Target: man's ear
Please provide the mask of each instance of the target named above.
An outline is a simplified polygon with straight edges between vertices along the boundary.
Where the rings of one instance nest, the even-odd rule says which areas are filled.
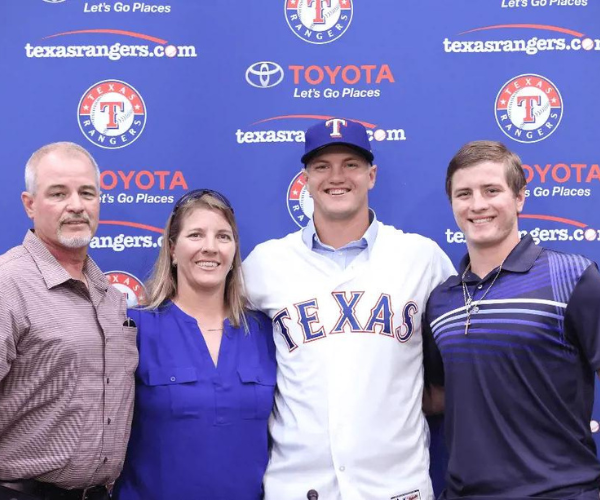
[[[377,165],[373,164],[370,168],[369,175],[370,181],[369,185],[369,189],[372,189],[374,186],[376,181],[377,171]]]
[[[308,172],[306,168],[307,167],[303,168],[301,172],[303,181],[304,181],[305,185],[306,188],[310,195],[310,192],[308,184]]]
[[[525,194],[525,187],[523,187],[519,192],[516,197],[517,203],[517,214],[521,213],[523,209],[526,197]]]
[[[29,192],[25,191],[21,193],[21,199],[25,210],[28,217],[33,220],[34,208],[34,202],[35,204],[34,198]]]

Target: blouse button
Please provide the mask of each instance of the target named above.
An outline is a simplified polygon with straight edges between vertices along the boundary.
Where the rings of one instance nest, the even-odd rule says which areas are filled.
[[[170,376],[170,381],[173,382],[175,382],[176,381],[176,377],[172,376],[171,378]]]

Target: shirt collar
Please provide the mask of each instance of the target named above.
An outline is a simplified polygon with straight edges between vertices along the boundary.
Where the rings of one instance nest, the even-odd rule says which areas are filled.
[[[536,245],[533,239],[530,235],[525,235],[509,254],[502,265],[502,269],[508,271],[518,273],[524,273],[530,270],[538,257],[543,250],[543,248]],[[467,253],[462,259],[459,266],[458,274],[448,280],[448,286],[455,286],[460,284],[462,276],[470,262],[469,254]]]
[[[368,253],[370,252],[375,242],[378,231],[378,223],[375,212],[371,209],[369,209],[369,226],[361,239],[355,242],[351,242],[341,248],[344,248],[358,242],[366,244]],[[308,224],[302,231],[302,240],[309,250],[314,250],[316,246],[326,247],[328,246],[321,242],[315,228],[314,222],[311,218]]]
[[[48,289],[53,288],[66,282],[73,279],[70,275],[51,253],[46,246],[35,234],[33,230],[28,230],[23,242],[23,247],[30,253],[44,280]],[[83,272],[87,279],[89,284],[102,291],[107,292],[109,284],[107,279],[92,259],[87,255],[83,268]]]

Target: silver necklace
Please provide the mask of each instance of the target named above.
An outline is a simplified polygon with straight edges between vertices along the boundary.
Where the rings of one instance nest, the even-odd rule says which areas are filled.
[[[465,282],[465,277],[471,267],[471,263],[469,263],[461,277],[461,281],[466,314],[465,329],[465,335],[467,335],[469,327],[471,323],[471,317],[472,313],[477,313],[479,310],[479,306],[495,283],[501,272],[504,261],[500,264],[497,272],[489,286],[481,297],[475,303],[471,295]]]

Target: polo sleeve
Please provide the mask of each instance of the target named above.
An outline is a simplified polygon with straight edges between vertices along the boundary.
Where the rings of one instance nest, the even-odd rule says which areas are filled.
[[[596,264],[592,263],[584,272],[574,288],[565,312],[565,331],[580,347],[584,356],[594,371],[600,370],[600,274]]]
[[[430,320],[426,311],[422,318],[423,332],[423,356],[425,380],[426,387],[431,385],[443,387],[445,379],[444,374],[443,360],[432,333],[430,326]]]

